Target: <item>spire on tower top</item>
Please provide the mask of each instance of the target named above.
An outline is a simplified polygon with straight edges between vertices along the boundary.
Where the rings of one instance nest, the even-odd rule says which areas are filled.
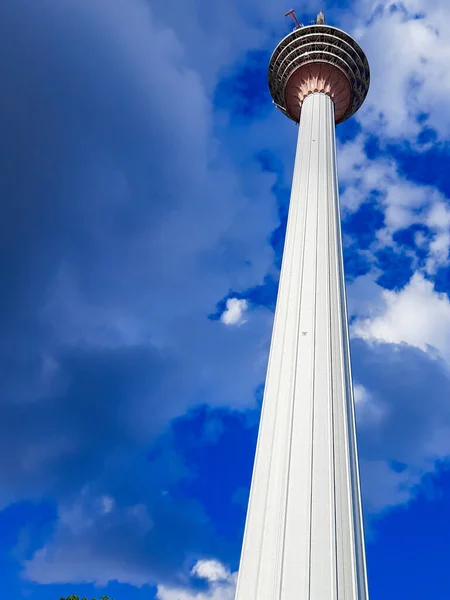
[[[285,16],[286,17],[287,17],[291,16],[295,23],[295,25],[294,29],[298,29],[304,26],[300,23],[299,22],[295,14],[295,13],[294,9],[292,9],[286,13]]]
[[[324,15],[322,11],[320,11],[317,16],[316,21],[316,23],[321,25],[325,23],[325,19]]]
[[[298,20],[296,15],[294,9],[290,9],[285,15],[285,17],[292,17],[293,20],[295,24],[294,30],[302,28],[304,26]],[[317,15],[315,22],[314,20],[310,21],[310,25],[313,24],[323,25],[325,23],[325,19],[324,15],[322,11],[320,11]]]

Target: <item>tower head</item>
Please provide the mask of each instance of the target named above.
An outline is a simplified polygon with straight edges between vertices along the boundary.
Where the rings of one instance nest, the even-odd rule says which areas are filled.
[[[370,80],[370,73],[367,58],[358,43],[349,35],[341,30],[325,24],[324,14],[319,13],[316,24],[296,28],[278,44],[270,60],[268,77],[270,91],[274,102],[278,108],[294,121],[299,122],[302,104],[307,95],[316,92],[322,92],[330,96],[334,102],[336,123],[342,122],[355,113],[362,104],[367,94]]]

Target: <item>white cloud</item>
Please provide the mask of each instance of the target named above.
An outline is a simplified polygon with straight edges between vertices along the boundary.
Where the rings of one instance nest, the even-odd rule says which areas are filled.
[[[377,271],[372,271],[364,275],[356,278],[351,284],[347,285],[347,299],[349,318],[352,319],[356,318],[361,319],[372,317],[384,308],[383,294],[384,289],[375,282],[380,273]]]
[[[443,202],[436,202],[432,207],[429,212],[427,216],[427,225],[431,228],[435,228],[444,230],[448,230],[450,226],[450,209],[448,205]]]
[[[233,600],[235,595],[235,590],[237,577],[237,573],[232,573],[228,568],[218,561],[214,560],[199,560],[193,568],[191,574],[205,580],[209,583],[209,589],[206,591],[196,592],[187,588],[177,587],[157,586],[157,597],[158,600]]]
[[[450,217],[450,211],[447,198],[431,185],[418,184],[401,175],[395,160],[384,156],[369,160],[364,150],[364,145],[367,140],[367,135],[360,134],[356,139],[339,147],[338,159],[340,183],[344,186],[344,191],[341,196],[341,203],[345,214],[357,211],[362,203],[372,196],[384,213],[385,223],[385,228],[378,233],[381,242],[385,244],[392,244],[392,234],[396,231],[420,223],[429,227],[433,231],[439,232],[446,228]]]
[[[382,301],[385,307],[378,306],[376,316],[356,320],[352,326],[352,335],[370,341],[380,341],[397,344],[405,343],[425,351],[432,352],[436,349],[450,364],[450,302],[446,294],[435,292],[432,282],[428,281],[419,273],[415,273],[408,285],[399,292],[387,290],[382,290]]]
[[[368,2],[358,3],[362,22],[356,27],[355,34],[368,56],[371,69],[371,88],[366,102],[357,117],[367,129],[380,136],[414,140],[425,125],[417,121],[420,115],[427,115],[426,124],[434,128],[442,139],[450,136],[450,111],[448,107],[448,98],[450,90],[450,80],[448,76],[448,65],[450,58],[450,23],[448,17],[448,4],[446,0],[436,0],[431,3],[424,0],[409,0],[399,3],[387,0],[374,3]],[[367,19],[368,13],[373,12],[372,19]]]
[[[427,259],[425,268],[428,274],[434,275],[439,267],[447,266],[448,262],[450,243],[450,235],[447,231],[443,231],[435,234],[435,235],[429,246],[429,255]]]
[[[354,400],[356,405],[359,405],[366,402],[368,394],[367,391],[363,386],[359,385],[355,385],[354,388]]]
[[[129,563],[117,554],[115,531],[131,533],[128,540],[128,547],[134,549],[151,528],[146,507],[142,505],[136,505],[123,509],[111,510],[117,504],[112,497],[104,496],[99,498],[91,497],[87,486],[75,503],[59,507],[59,518],[55,538],[61,543],[56,543],[53,539],[34,553],[32,559],[23,561],[23,578],[42,584],[72,582],[95,582],[99,585],[105,585],[110,581],[122,581],[137,586],[148,584],[152,579],[149,569],[137,564]],[[112,535],[106,552],[111,551],[111,556],[106,558],[100,554],[106,549],[98,547],[94,551],[91,545],[95,545],[95,539],[104,528]],[[94,508],[99,505],[105,505],[105,497],[107,510],[100,512]]]
[[[226,302],[226,309],[221,315],[220,319],[224,324],[229,325],[240,325],[245,323],[244,315],[248,308],[248,302],[244,299],[233,298],[229,298]]]
[[[438,267],[447,266],[449,261],[450,239],[449,229],[450,227],[450,208],[448,204],[442,201],[438,201],[433,204],[426,216],[425,223],[435,234],[429,246],[429,254],[425,267],[428,274],[434,275]]]
[[[101,504],[101,510],[103,514],[108,514],[114,510],[115,504],[114,498],[113,498],[109,496],[102,496],[100,500]]]
[[[357,317],[351,327],[354,350],[352,354],[356,379],[355,395],[362,482],[366,509],[373,515],[389,507],[406,503],[414,496],[424,475],[435,472],[436,461],[446,460],[450,454],[450,303],[447,295],[436,292],[432,283],[417,271],[405,288],[398,292],[386,290],[374,283],[373,273],[358,279],[349,287],[349,303]]]
[[[223,564],[216,560],[201,560],[196,563],[192,569],[191,573],[202,579],[205,579],[210,582],[229,580],[231,576],[230,570],[223,565]]]
[[[414,225],[421,225],[429,230],[429,239],[420,231],[415,234],[416,246],[424,248],[428,243],[426,261],[423,267],[428,275],[434,275],[438,268],[448,266],[450,246],[450,202],[440,191],[429,185],[415,183],[401,174],[395,160],[383,157],[369,159],[364,152],[365,134],[360,134],[355,140],[341,146],[339,154],[340,180],[344,187],[341,199],[344,217],[353,212],[357,211],[364,202],[370,199],[383,214],[384,226],[376,231],[375,239],[368,249],[360,250],[360,254],[365,254],[369,262],[375,263],[375,252],[386,247],[397,249],[411,257],[413,269],[418,267],[418,256],[413,248],[399,248],[393,237],[396,232]]]
[[[363,492],[366,508],[372,513],[377,513],[390,506],[406,503],[413,497],[424,475],[434,472],[437,461],[446,460],[450,454],[450,372],[449,365],[432,353],[424,352],[407,344],[395,344],[379,342],[366,342],[357,339],[353,341],[353,362],[357,376],[357,386],[364,386],[363,402],[356,405],[358,421],[358,440]]]
[[[383,407],[373,398],[368,390],[363,386],[357,383],[354,387],[354,398],[358,423],[367,426],[374,426],[382,421],[385,411]]]
[[[337,156],[339,171],[339,183],[346,188],[340,198],[341,205],[345,212],[355,212],[368,197],[371,192],[375,190],[384,191],[390,183],[398,179],[395,166],[392,160],[387,159],[372,161],[367,158],[364,148],[366,137],[361,134],[349,143],[339,145]]]
[[[436,359],[440,355],[450,364],[450,304],[446,295],[437,293],[422,272],[416,272],[407,286],[399,292],[385,290],[374,282],[381,273],[374,270],[355,280],[348,288],[349,312],[355,319],[351,329],[354,340],[360,337],[368,342],[362,365],[357,352],[353,353],[357,381],[355,392],[365,507],[375,514],[387,507],[409,502],[424,474],[433,472],[436,460],[446,459],[450,452],[448,441],[450,437],[447,366]],[[372,75],[371,88],[367,101],[357,116],[365,132],[351,142],[340,146],[338,154],[340,180],[345,188],[341,198],[344,214],[355,212],[370,195],[384,215],[385,224],[366,253],[370,261],[376,251],[388,246],[398,249],[392,234],[416,223],[430,229],[429,237],[418,231],[415,235],[415,244],[428,252],[424,272],[432,276],[440,266],[449,266],[449,200],[435,188],[406,179],[387,150],[374,159],[369,159],[364,148],[368,133],[376,135],[382,148],[385,141],[392,138],[415,140],[425,126],[436,127],[441,138],[450,135],[450,112],[447,101],[447,54],[449,36],[443,33],[448,27],[447,19],[437,15],[444,5],[440,2],[430,4],[419,1],[402,3],[411,11],[428,13],[424,19],[406,20],[400,11],[382,12],[356,33],[369,58]],[[414,346],[427,353],[421,358],[409,352]],[[416,120],[421,112],[430,114],[425,124]],[[417,258],[413,250],[405,250],[412,258],[417,269]],[[396,362],[396,369],[385,365],[388,360]],[[409,368],[408,362],[413,360],[416,366]],[[439,39],[432,28],[440,30]],[[398,469],[392,461],[402,463]],[[437,89],[444,78],[443,88]]]
[[[365,503],[365,507],[371,515],[380,513],[388,508],[408,503],[413,495],[415,489],[420,483],[421,479],[424,474],[424,470],[419,470],[412,468],[407,468],[401,472],[394,470],[385,460],[365,460],[360,460],[363,483],[363,490]]]
[[[155,581],[164,582],[162,589],[175,593],[165,582],[175,580],[179,569],[192,548],[189,544],[193,531],[198,532],[197,541],[208,545],[211,536],[203,512],[195,502],[175,499],[156,488],[159,468],[170,473],[173,456],[168,456],[169,463],[163,460],[153,472],[149,466],[150,486],[140,481],[137,493],[142,499],[141,503],[126,505],[122,497],[114,498],[110,495],[97,496],[87,485],[76,500],[58,507],[58,520],[52,537],[29,558],[28,552],[22,563],[22,575],[24,579],[42,584],[71,582],[75,583],[92,582],[100,586],[116,581],[136,586],[154,585]],[[211,590],[228,590],[234,585],[235,576],[219,561],[198,561],[192,572],[192,576],[204,579],[211,583]],[[115,510],[103,511],[97,510],[106,501],[108,510],[113,503]],[[133,492],[133,475],[131,475],[126,496]],[[223,596],[208,596],[215,600]]]

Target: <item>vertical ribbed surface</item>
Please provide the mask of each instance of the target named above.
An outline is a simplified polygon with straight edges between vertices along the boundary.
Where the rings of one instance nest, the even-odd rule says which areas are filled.
[[[285,245],[265,391],[236,596],[236,600],[367,600],[367,590],[348,336],[336,166],[334,110],[332,101],[326,94],[314,93],[303,102]]]

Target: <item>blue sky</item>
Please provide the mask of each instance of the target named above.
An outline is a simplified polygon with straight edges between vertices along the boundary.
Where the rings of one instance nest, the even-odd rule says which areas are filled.
[[[4,0],[0,6],[0,248],[0,398],[0,578],[5,599],[51,600],[74,593],[91,597],[106,594],[120,600],[231,600],[237,571],[282,251],[297,128],[272,106],[266,84],[267,63],[274,46],[292,27],[283,16],[290,6],[264,0],[231,0],[205,4],[199,0],[43,0]],[[360,112],[337,129],[345,256],[371,598],[449,598],[450,406],[450,117],[449,98],[450,14],[445,0],[326,2],[319,6],[309,0],[297,8],[299,19],[307,22],[322,8],[329,22],[352,33],[366,51],[373,72],[370,92]]]

